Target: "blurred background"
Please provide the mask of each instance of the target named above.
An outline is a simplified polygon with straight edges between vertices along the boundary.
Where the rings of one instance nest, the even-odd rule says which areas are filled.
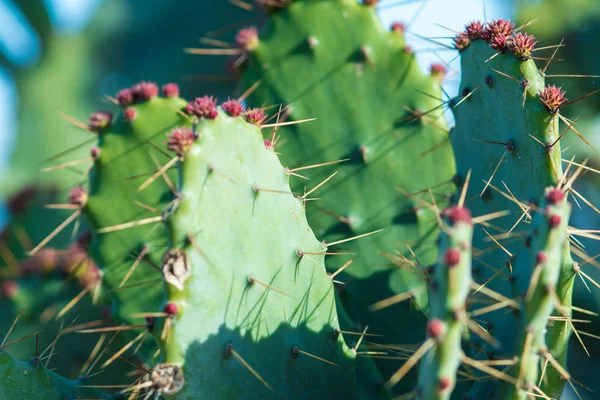
[[[240,27],[260,24],[260,15],[234,6],[226,0],[0,0],[0,227],[18,219],[36,242],[63,218],[55,213],[50,216],[37,202],[27,212],[14,209],[14,194],[23,189],[35,187],[46,195],[65,195],[74,184],[82,181],[86,171],[86,163],[40,175],[40,167],[88,157],[87,150],[95,138],[60,117],[59,112],[83,122],[91,112],[102,108],[106,95],[113,95],[121,88],[140,80],[151,80],[163,83],[174,81],[182,86],[184,98],[210,93],[223,99],[235,93],[235,79],[226,73],[226,59],[221,57],[203,58],[183,53],[183,48],[199,46],[201,36],[230,41]],[[536,35],[540,46],[556,45],[564,38],[565,47],[560,50],[558,57],[565,60],[551,64],[548,74],[557,75],[567,74],[600,75],[600,1],[596,0],[428,0],[383,0],[377,9],[386,27],[395,21],[406,23],[407,37],[424,69],[434,62],[446,62],[450,72],[445,82],[445,89],[450,97],[455,95],[460,81],[460,67],[456,52],[440,45],[449,45],[454,34],[470,21],[509,17],[519,25],[530,23],[525,30]],[[595,318],[582,329],[586,334],[581,336],[591,356],[586,355],[581,345],[573,338],[569,368],[575,379],[599,393],[600,382],[595,376],[600,369],[600,341],[590,335],[600,335],[600,320]],[[578,118],[578,129],[595,148],[600,148],[600,95],[585,100],[566,110],[567,117]],[[567,89],[571,99],[600,88],[600,77],[570,77],[556,82]],[[565,159],[576,153],[578,161],[589,157],[591,167],[600,168],[599,154],[572,135],[565,140]],[[575,304],[586,309],[600,310],[599,289],[576,282]],[[600,229],[599,211],[584,205],[575,210],[571,224],[582,229]],[[600,183],[595,173],[588,173],[577,182],[579,191],[593,204],[600,206]],[[590,257],[599,254],[600,247],[592,240],[582,241]],[[585,266],[588,274],[600,282],[599,264],[594,261]],[[578,385],[580,397],[591,399],[600,397]],[[66,149],[79,147],[78,154],[60,155]],[[567,398],[577,398],[568,386]],[[56,239],[58,243],[69,240],[68,235]]]

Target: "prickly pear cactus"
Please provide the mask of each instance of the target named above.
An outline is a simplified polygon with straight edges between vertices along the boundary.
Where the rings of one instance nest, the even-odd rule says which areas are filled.
[[[185,127],[174,129],[169,136],[168,147],[178,159],[179,184],[177,200],[168,213],[169,248],[163,256],[162,269],[166,284],[167,299],[163,309],[166,317],[160,329],[155,329],[161,348],[163,363],[154,367],[152,378],[157,392],[183,399],[208,398],[315,398],[330,397],[353,398],[357,396],[354,380],[353,355],[345,345],[339,332],[332,280],[326,275],[323,262],[327,247],[317,240],[308,225],[303,211],[303,199],[294,197],[289,186],[289,177],[273,150],[265,146],[259,127],[246,121],[257,123],[263,119],[262,111],[248,111],[243,116],[240,104],[230,100],[218,111],[213,107],[192,129]]]
[[[339,298],[354,323],[346,327],[352,330],[368,326],[371,333],[384,335],[381,341],[393,344],[414,342],[424,330],[406,330],[404,324],[396,324],[400,314],[407,325],[426,323],[421,311],[405,302],[373,313],[368,307],[379,301],[413,289],[421,307],[426,307],[424,278],[419,263],[426,265],[435,260],[437,231],[434,214],[420,203],[422,199],[444,203],[453,189],[451,179],[454,174],[453,158],[448,139],[448,131],[442,116],[442,93],[439,84],[444,70],[437,66],[428,77],[420,71],[411,48],[405,44],[402,24],[396,24],[391,32],[386,31],[378,19],[374,6],[376,1],[359,3],[354,0],[297,0],[270,10],[269,19],[259,32],[247,28],[238,35],[237,46],[246,50],[240,63],[246,88],[259,83],[250,98],[254,104],[283,105],[280,121],[290,117],[294,120],[317,119],[306,123],[281,127],[275,144],[284,164],[296,175],[292,187],[314,187],[337,170],[338,174],[312,195],[320,200],[307,203],[307,213],[311,226],[329,243],[350,237],[364,236],[381,228],[383,232],[341,244],[336,252],[356,254],[354,262],[337,277],[346,284],[339,286]],[[336,161],[339,163],[312,170],[293,170],[296,166]],[[396,365],[395,360],[377,359],[388,377]],[[332,272],[344,263],[339,256],[332,256],[327,263]],[[407,255],[411,262],[395,264],[395,250]],[[433,191],[410,195],[429,188]],[[311,178],[310,183],[297,175]]]
[[[536,38],[521,32],[514,34],[514,25],[508,20],[497,20],[485,25],[478,22],[471,23],[454,41],[460,53],[462,71],[461,94],[452,103],[457,125],[451,139],[457,158],[458,175],[463,181],[469,169],[473,172],[467,196],[470,208],[479,215],[502,211],[510,211],[512,216],[487,227],[491,234],[481,229],[475,232],[474,270],[476,280],[497,292],[511,298],[518,298],[524,295],[532,279],[525,240],[516,240],[523,235],[523,230],[546,187],[555,186],[563,179],[560,138],[572,128],[572,123],[560,115],[560,109],[568,104],[563,91],[554,85],[545,86],[544,79],[532,57]],[[501,349],[490,348],[486,350],[491,357],[518,353],[514,332],[518,327],[520,311],[515,309],[512,316],[507,316],[505,310],[488,313],[484,322],[490,332],[502,345]],[[559,278],[554,289],[563,307],[563,311],[570,315],[572,285],[575,275],[567,241],[564,248]],[[548,328],[549,348],[553,355],[564,365],[566,358],[566,346],[570,332],[565,322],[556,321]],[[546,385],[541,388],[550,396],[559,395],[565,382],[554,368],[548,368]],[[478,392],[483,397],[492,395],[485,392]],[[562,120],[564,127],[558,128]]]

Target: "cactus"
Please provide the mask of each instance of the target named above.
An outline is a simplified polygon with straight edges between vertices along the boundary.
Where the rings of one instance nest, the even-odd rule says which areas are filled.
[[[333,282],[325,274],[323,260],[327,247],[316,240],[305,219],[302,198],[295,198],[290,191],[289,178],[274,152],[263,143],[260,128],[245,121],[262,121],[261,112],[248,111],[242,116],[239,104],[227,101],[219,112],[215,107],[191,129],[179,127],[170,134],[168,146],[178,157],[179,186],[177,190],[179,201],[174,204],[166,220],[169,234],[169,248],[163,257],[162,268],[167,286],[166,302],[163,309],[167,316],[162,328],[155,331],[160,344],[163,363],[153,369],[177,374],[181,367],[186,380],[181,391],[171,387],[155,389],[166,394],[177,393],[177,399],[234,397],[249,392],[254,396],[281,396],[287,398],[311,398],[316,396],[352,398],[357,394],[353,384],[353,356],[345,346],[339,331],[334,302]],[[257,376],[253,379],[245,362],[253,368]]]
[[[346,284],[339,286],[341,303],[353,322],[344,329],[353,330],[369,327],[369,332],[386,336],[381,340],[389,344],[410,343],[420,337],[420,329],[408,330],[396,322],[400,314],[407,325],[425,325],[425,319],[420,310],[405,303],[372,313],[368,306],[391,296],[413,290],[421,308],[427,307],[422,270],[406,263],[395,265],[395,249],[412,259],[411,250],[423,266],[435,261],[437,230],[433,212],[422,205],[422,198],[444,204],[454,187],[451,180],[454,173],[453,158],[443,117],[440,83],[444,68],[432,68],[432,76],[425,76],[418,66],[411,48],[406,45],[401,24],[395,24],[392,32],[386,32],[376,15],[374,2],[358,3],[354,0],[298,0],[269,11],[269,18],[258,35],[254,28],[239,32],[237,46],[244,49],[243,82],[247,88],[260,82],[249,98],[254,104],[281,105],[285,107],[278,117],[282,122],[288,115],[295,120],[317,119],[308,123],[280,127],[276,148],[290,171],[318,182],[339,172],[318,194],[319,201],[308,203],[307,213],[311,226],[329,242],[348,237],[359,237],[383,228],[383,232],[345,243],[340,251],[358,254],[353,262],[338,278]],[[294,166],[336,161],[340,162],[312,171],[294,171]],[[384,375],[390,374],[396,363],[392,359],[376,359]],[[340,266],[339,257],[331,257],[326,263],[332,272]],[[298,179],[293,186],[300,188],[308,182]],[[314,24],[320,20],[327,20],[327,24]]]
[[[218,398],[247,390],[255,394],[286,393],[286,397],[314,397],[324,391],[347,398],[355,398],[354,354],[346,347],[338,325],[332,280],[326,276],[323,261],[328,247],[316,240],[307,224],[303,208],[305,197],[297,198],[290,192],[288,175],[269,146],[263,142],[259,126],[265,115],[260,109],[245,110],[238,101],[227,101],[218,109],[214,98],[205,96],[188,103],[180,98],[177,85],[165,85],[159,98],[157,85],[146,81],[118,93],[116,99],[124,109],[118,121],[107,112],[93,114],[89,126],[100,135],[98,146],[92,149],[94,164],[89,177],[89,191],[79,186],[71,191],[70,202],[96,229],[90,252],[102,269],[102,286],[114,296],[112,317],[130,327],[154,332],[161,349],[162,363],[153,367],[151,392],[185,398],[207,397]],[[170,156],[163,166],[153,163],[153,153]],[[32,252],[39,251],[46,238]],[[166,304],[160,306],[166,292]],[[146,323],[138,323],[145,315]]]
[[[263,28],[244,27],[236,36],[235,49],[189,50],[194,53],[233,54],[230,66],[239,68],[246,91],[242,98],[265,107],[249,109],[239,100],[218,101],[208,95],[187,103],[174,83],[162,87],[144,81],[109,98],[121,107],[120,112],[100,111],[92,114],[84,128],[98,137],[88,178],[70,191],[68,204],[53,205],[72,214],[47,236],[36,235],[35,246],[22,245],[16,218],[3,238],[12,247],[21,246],[17,256],[3,250],[1,306],[14,320],[22,304],[34,305],[9,336],[28,339],[27,333],[41,330],[100,338],[90,356],[120,388],[125,375],[129,386],[112,395],[96,392],[88,370],[74,382],[50,372],[43,360],[60,358],[59,373],[69,379],[88,343],[83,340],[55,358],[55,342],[46,338],[41,356],[37,349],[28,363],[17,361],[31,356],[31,341],[19,340],[0,346],[1,393],[4,397],[137,398],[383,398],[400,393],[427,400],[466,398],[523,399],[533,396],[558,398],[570,375],[566,370],[567,347],[572,325],[572,292],[575,275],[586,276],[570,254],[585,259],[583,251],[570,244],[568,193],[581,197],[572,185],[586,166],[562,168],[561,141],[567,134],[586,140],[560,110],[572,103],[561,88],[547,83],[534,61],[536,39],[505,20],[470,24],[454,40],[463,68],[460,96],[444,103],[439,85],[445,69],[435,65],[428,77],[420,72],[399,23],[386,33],[375,16],[376,0],[299,0],[256,3],[269,16]],[[92,241],[58,253],[46,247],[81,216],[93,227]],[[84,316],[81,326],[63,331],[64,314],[75,315],[74,303]],[[441,113],[446,104],[454,110],[456,125],[450,138]],[[49,305],[63,310],[44,327],[37,316]],[[89,255],[95,259],[79,271],[73,255]],[[107,309],[96,306],[98,298],[111,304]],[[13,379],[14,371],[24,369],[28,373]],[[57,285],[69,288],[55,297]],[[264,112],[282,104],[270,117]],[[420,343],[413,352],[405,343]],[[313,23],[327,16],[328,25]],[[33,258],[19,261],[24,252]]]
[[[544,79],[531,56],[535,42],[535,37],[520,32],[515,34],[510,20],[496,20],[484,27],[482,23],[472,23],[455,39],[456,47],[460,51],[462,68],[461,95],[452,102],[457,125],[451,139],[456,153],[458,174],[463,180],[468,169],[473,171],[472,184],[467,197],[471,199],[469,207],[479,214],[508,210],[513,212],[514,218],[506,218],[492,227],[503,243],[490,251],[488,240],[493,235],[476,230],[474,246],[480,250],[474,253],[476,278],[492,289],[510,298],[516,298],[524,294],[533,278],[524,242],[510,238],[518,236],[519,224],[528,220],[538,198],[544,193],[545,187],[558,185],[563,179],[560,140],[571,128],[579,135],[572,123],[560,114],[560,109],[568,104],[565,94],[561,89],[553,85],[544,86]],[[502,345],[502,354],[518,354],[514,331],[518,326],[516,318],[507,318],[502,310],[488,314],[489,331]],[[571,292],[575,273],[566,240],[562,255],[561,269],[555,290],[569,317],[571,313]],[[566,322],[555,322],[548,329],[550,352],[564,364],[566,357],[566,345],[570,331]],[[551,379],[557,371],[548,368],[550,377],[542,388],[551,396],[559,395],[565,380]],[[559,130],[559,121],[565,122],[566,127]],[[497,350],[490,350],[492,355],[499,354]],[[504,258],[501,265],[498,261],[498,257]],[[479,396],[489,396],[479,391]]]

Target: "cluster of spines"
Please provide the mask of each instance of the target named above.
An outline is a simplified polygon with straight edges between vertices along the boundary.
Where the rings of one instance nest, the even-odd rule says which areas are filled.
[[[534,36],[519,32],[515,33],[515,25],[508,19],[498,19],[486,24],[476,21],[470,23],[466,25],[465,30],[457,35],[454,39],[455,48],[460,51],[463,51],[471,45],[472,41],[481,40],[488,42],[491,48],[500,52],[510,51],[519,59],[524,61],[530,58],[535,46],[537,42]]]
[[[428,340],[432,343],[429,352],[422,358],[417,389],[420,398],[429,400],[449,398],[456,383],[457,370],[461,362],[462,335],[468,330],[465,321],[468,295],[472,284],[472,253],[471,244],[473,232],[473,222],[470,211],[463,206],[454,206],[443,211],[447,225],[442,230],[440,241],[440,259],[431,272],[429,283],[429,321],[427,327]]]

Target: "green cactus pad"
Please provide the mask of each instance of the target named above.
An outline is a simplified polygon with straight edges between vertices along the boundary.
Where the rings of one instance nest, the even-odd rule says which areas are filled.
[[[179,399],[214,398],[356,398],[358,394],[354,381],[354,357],[339,334],[333,284],[324,269],[325,247],[315,237],[306,220],[302,201],[291,193],[286,172],[273,151],[265,146],[259,128],[245,121],[244,116],[231,117],[221,110],[215,119],[202,119],[195,127],[197,138],[194,142],[171,139],[172,147],[180,153],[178,201],[174,205],[167,220],[170,234],[170,246],[163,258],[162,266],[167,288],[167,299],[163,310],[169,316],[154,330],[161,346],[162,363],[154,367],[152,377],[156,392]],[[172,136],[191,138],[192,131],[180,130]]]
[[[249,99],[256,104],[290,106],[281,113],[292,120],[317,119],[313,122],[282,127],[278,130],[282,163],[290,168],[338,160],[346,160],[338,164],[299,173],[311,178],[311,182],[295,178],[292,187],[312,187],[336,171],[340,172],[313,195],[321,199],[307,204],[308,220],[317,233],[329,242],[368,233],[383,228],[383,232],[341,245],[337,251],[357,254],[355,261],[339,278],[346,284],[339,287],[342,303],[354,323],[344,328],[352,330],[369,326],[369,332],[386,336],[381,340],[391,344],[416,342],[422,335],[423,329],[406,330],[404,324],[424,326],[426,319],[419,310],[406,303],[375,312],[369,312],[369,305],[383,299],[424,285],[422,273],[416,268],[396,265],[386,257],[396,250],[411,257],[407,245],[411,246],[420,262],[426,265],[435,261],[437,230],[434,215],[420,203],[420,199],[432,200],[427,192],[410,197],[405,194],[431,188],[436,201],[443,204],[455,187],[449,182],[454,174],[453,156],[448,141],[448,132],[442,115],[442,95],[437,74],[435,78],[423,74],[400,31],[387,32],[377,17],[375,9],[352,0],[298,0],[273,13],[261,31],[257,47],[249,53],[244,78],[246,86],[261,82]],[[396,360],[376,360],[388,376],[398,367]],[[343,264],[342,257],[333,257],[326,262],[331,272]],[[425,295],[417,296],[420,307],[426,307]],[[396,323],[400,314],[406,324]]]

